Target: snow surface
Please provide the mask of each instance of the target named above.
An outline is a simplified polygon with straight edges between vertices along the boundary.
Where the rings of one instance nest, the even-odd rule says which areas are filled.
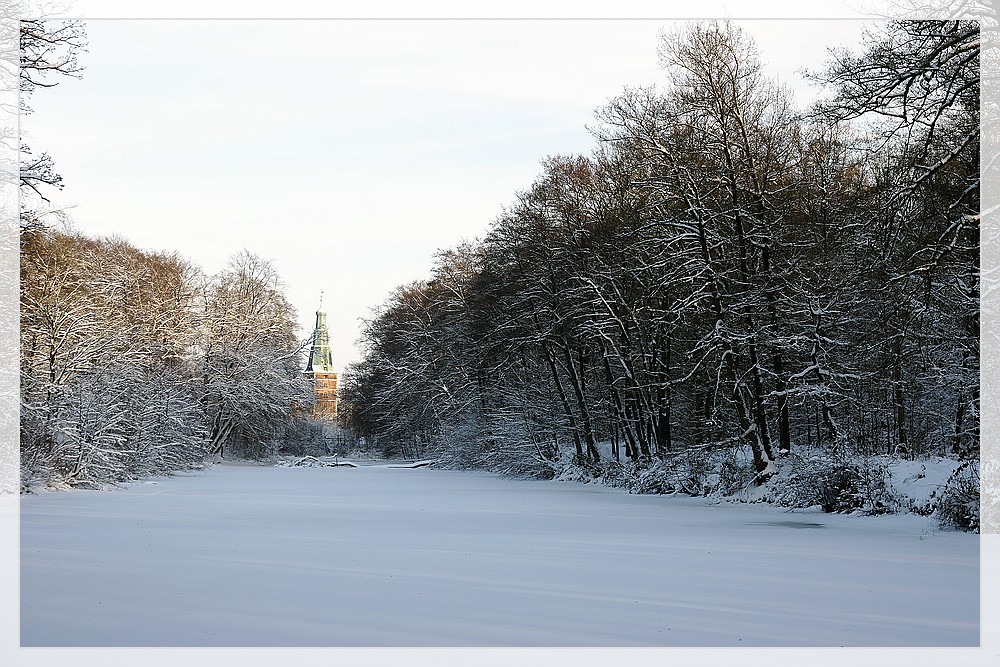
[[[857,517],[785,511],[762,505],[716,504],[685,497],[641,496],[593,485],[501,479],[482,473],[366,466],[351,468],[270,467],[222,464],[204,471],[139,483],[111,491],[77,491],[24,496],[21,500],[21,645],[29,646],[979,646],[979,535],[937,531],[929,519],[917,516]]]

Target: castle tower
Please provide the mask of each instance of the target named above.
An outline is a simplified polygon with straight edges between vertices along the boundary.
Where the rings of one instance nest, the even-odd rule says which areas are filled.
[[[322,309],[322,296],[319,309],[316,313],[316,320],[309,360],[304,374],[312,381],[316,400],[313,415],[317,418],[335,423],[337,418],[337,373],[334,372],[325,312]]]

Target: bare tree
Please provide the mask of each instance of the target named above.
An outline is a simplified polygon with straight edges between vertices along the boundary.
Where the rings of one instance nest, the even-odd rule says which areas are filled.
[[[77,57],[87,46],[85,25],[80,21],[49,21],[41,19],[29,19],[20,21],[19,44],[20,48],[19,69],[20,108],[21,114],[31,114],[29,99],[36,89],[55,86],[62,77],[80,78],[83,68]],[[45,216],[38,208],[51,204],[47,194],[47,188],[62,189],[62,176],[56,172],[53,158],[46,152],[35,152],[23,141],[20,145],[20,184],[22,193],[21,228],[30,228],[42,225]]]

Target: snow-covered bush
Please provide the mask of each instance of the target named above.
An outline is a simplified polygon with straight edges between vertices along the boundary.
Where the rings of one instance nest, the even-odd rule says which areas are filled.
[[[851,462],[857,475],[855,500],[859,503],[858,509],[867,514],[874,515],[897,513],[901,507],[902,499],[894,487],[887,459],[880,457],[864,457]]]
[[[604,482],[602,478],[606,467],[613,464],[612,460],[602,461],[595,465],[580,462],[572,448],[564,448],[554,460],[547,461],[546,466],[550,469],[549,478],[558,481],[571,481],[583,483]],[[610,480],[614,478],[617,473],[612,471]]]
[[[735,450],[719,463],[718,478],[716,493],[721,496],[729,497],[741,492],[752,485],[757,475],[751,460],[746,457],[739,457],[739,450]]]
[[[790,455],[779,461],[779,473],[769,480],[761,499],[781,506],[801,508],[818,506],[825,512],[858,512],[874,515],[898,512],[900,504],[899,495],[894,491],[886,463],[878,458],[843,458],[826,455],[806,456]]]
[[[672,493],[676,490],[676,472],[661,460],[657,460],[650,465],[639,468],[629,490],[635,493],[663,494]]]
[[[596,464],[581,465],[570,449],[557,461],[550,462],[551,477],[559,481],[594,483],[644,494],[682,494],[723,498],[743,502],[763,502],[789,508],[819,508],[826,512],[877,515],[910,512],[926,516],[934,514],[942,526],[966,530],[979,530],[979,462],[964,463],[947,458],[902,459],[886,455],[868,456],[832,454],[823,450],[802,448],[776,460],[777,473],[762,485],[756,486],[754,466],[748,450],[737,448],[695,448],[673,452],[668,456],[647,461],[616,461],[608,456]]]
[[[570,450],[558,461],[552,463],[553,477],[560,481],[573,481],[587,483],[597,482],[610,487],[628,489],[631,493],[646,494],[666,494],[681,493],[692,496],[731,495],[745,488],[752,482],[754,475],[751,462],[741,459],[738,450],[692,448],[674,452],[667,456],[646,461],[625,460],[620,462],[608,457],[595,464],[580,465]]]
[[[980,531],[980,466],[978,461],[970,461],[956,468],[938,495],[938,500],[935,513],[938,523],[942,528],[976,532]]]
[[[702,449],[688,449],[656,461],[637,474],[632,490],[637,493],[649,493],[658,494],[681,493],[693,496],[706,496],[714,490],[718,479],[716,472],[717,467],[710,452]]]
[[[633,462],[629,461],[622,462],[611,460],[602,461],[599,466],[599,474],[598,479],[605,485],[614,488],[623,488],[632,490],[638,480],[637,475],[639,471],[639,467]]]

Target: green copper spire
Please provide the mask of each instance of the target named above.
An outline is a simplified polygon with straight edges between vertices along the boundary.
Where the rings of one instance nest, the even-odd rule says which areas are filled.
[[[332,355],[329,343],[329,337],[326,320],[326,314],[322,309],[322,295],[321,293],[320,308],[316,313],[316,321],[309,361],[306,368],[306,372],[333,372]]]

